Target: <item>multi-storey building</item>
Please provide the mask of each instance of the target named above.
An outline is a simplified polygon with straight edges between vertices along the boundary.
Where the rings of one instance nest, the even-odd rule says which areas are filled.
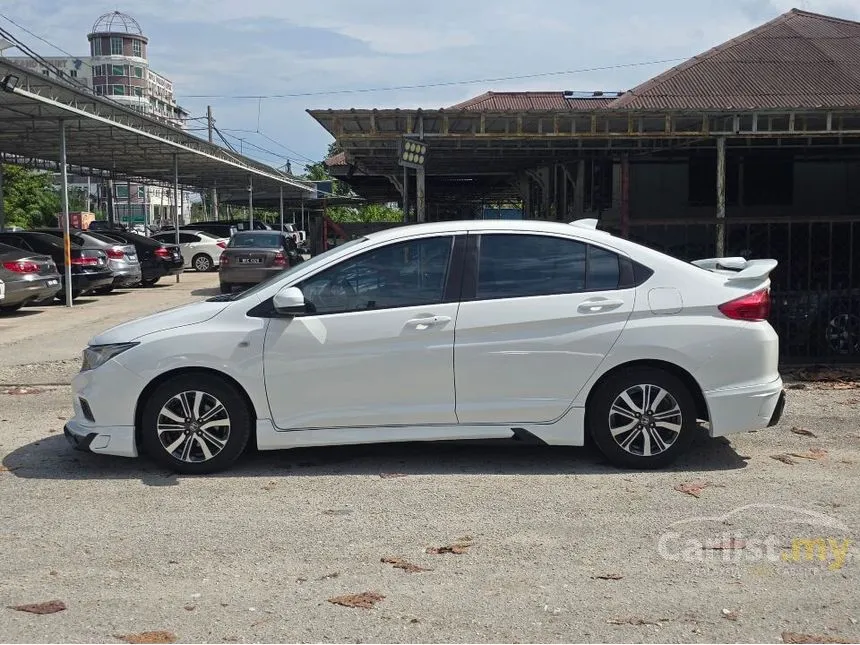
[[[100,16],[87,36],[90,46],[89,56],[44,57],[42,61],[26,57],[6,57],[11,61],[50,77],[59,78],[79,85],[95,93],[148,116],[180,128],[184,128],[188,113],[176,103],[173,84],[169,79],[150,68],[148,57],[149,42],[138,22],[129,15],[115,11]],[[173,213],[173,192],[171,188],[115,182],[112,203],[107,185],[94,180],[88,183],[85,178],[72,178],[72,186],[91,190],[93,207],[107,211],[111,205],[117,221],[136,223],[170,221]],[[190,203],[187,193],[182,193],[182,212],[187,220],[190,214]],[[3,41],[0,45],[0,56],[4,56],[3,42],[8,48],[12,45]]]

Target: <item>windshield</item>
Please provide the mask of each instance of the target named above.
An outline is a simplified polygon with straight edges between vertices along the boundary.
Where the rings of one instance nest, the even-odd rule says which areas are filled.
[[[351,247],[367,241],[367,238],[356,238],[322,253],[285,271],[276,274],[264,281],[249,289],[227,297],[219,296],[209,299],[211,301],[236,300],[240,300],[255,294],[271,285],[274,282],[280,281],[298,271],[307,269],[316,265],[323,263],[333,254],[345,248]]]
[[[282,246],[282,233],[254,232],[248,232],[246,233],[238,233],[232,237],[227,248],[278,248]]]

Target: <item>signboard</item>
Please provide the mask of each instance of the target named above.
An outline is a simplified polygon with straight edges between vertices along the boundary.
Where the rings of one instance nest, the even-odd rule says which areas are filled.
[[[398,163],[402,166],[412,168],[424,168],[428,150],[426,143],[413,139],[406,138],[401,140],[400,145]]]

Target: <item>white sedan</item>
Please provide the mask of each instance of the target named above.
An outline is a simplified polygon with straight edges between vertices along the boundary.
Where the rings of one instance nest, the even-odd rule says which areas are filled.
[[[535,221],[460,221],[392,228],[343,244],[239,294],[221,296],[126,323],[96,336],[85,350],[81,372],[73,380],[75,414],[64,430],[73,445],[96,453],[135,457],[141,452],[181,473],[208,473],[230,466],[245,449],[253,432],[259,450],[360,443],[525,437],[550,445],[582,446],[588,434],[612,464],[651,469],[671,463],[703,427],[714,437],[777,424],[784,405],[783,385],[777,369],[778,337],[769,323],[769,276],[775,260],[713,259],[690,264],[597,230],[595,220],[567,224]]]
[[[221,254],[226,247],[228,239],[216,237],[203,231],[180,229],[179,234],[179,241],[180,251],[184,261],[184,269],[194,268],[197,272],[208,272],[218,267]],[[169,244],[175,244],[176,236],[174,231],[165,231],[153,235],[152,239]]]

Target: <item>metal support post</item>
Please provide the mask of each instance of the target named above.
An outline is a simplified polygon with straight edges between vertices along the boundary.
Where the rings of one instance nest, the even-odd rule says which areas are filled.
[[[127,190],[127,200],[126,198],[127,206],[127,220],[129,229],[131,229],[133,224],[132,215],[132,203],[131,182],[127,180],[126,184]]]
[[[408,168],[404,165],[403,172],[403,180],[402,184],[403,186],[402,192],[403,202],[403,219],[404,223],[409,223],[409,194],[408,185],[409,177]]]
[[[716,180],[717,192],[716,235],[716,257],[722,257],[725,252],[725,227],[726,205],[726,140],[724,136],[717,138],[717,176]]]
[[[280,224],[280,232],[284,232],[284,206],[283,185],[280,188],[279,202]]]
[[[211,211],[211,216],[215,221],[219,220],[219,210],[217,188],[217,183],[211,190],[210,198],[211,202],[210,213]],[[214,143],[213,137],[214,123],[211,106],[207,106],[208,136],[208,140],[210,144]]]
[[[425,170],[423,166],[416,169],[416,222],[426,222],[425,183]]]
[[[249,230],[253,230],[254,219],[253,202],[253,176],[249,175],[249,185],[248,189],[249,193],[248,201],[249,205]]]
[[[62,223],[64,242],[64,254],[65,298],[67,307],[73,307],[71,260],[70,246],[71,242],[70,237],[70,223],[68,193],[68,176],[65,123],[62,119],[59,121],[60,133],[60,155],[61,177]]]
[[[621,219],[621,234],[623,238],[629,239],[630,215],[630,169],[629,154],[622,154],[621,165],[621,196],[620,211]]]
[[[175,243],[178,248],[180,243],[179,222],[179,213],[180,209],[179,194],[179,174],[178,153],[173,153],[174,171],[174,180],[173,193],[175,206],[174,211],[174,223]],[[180,283],[180,273],[176,273],[176,283]]]

